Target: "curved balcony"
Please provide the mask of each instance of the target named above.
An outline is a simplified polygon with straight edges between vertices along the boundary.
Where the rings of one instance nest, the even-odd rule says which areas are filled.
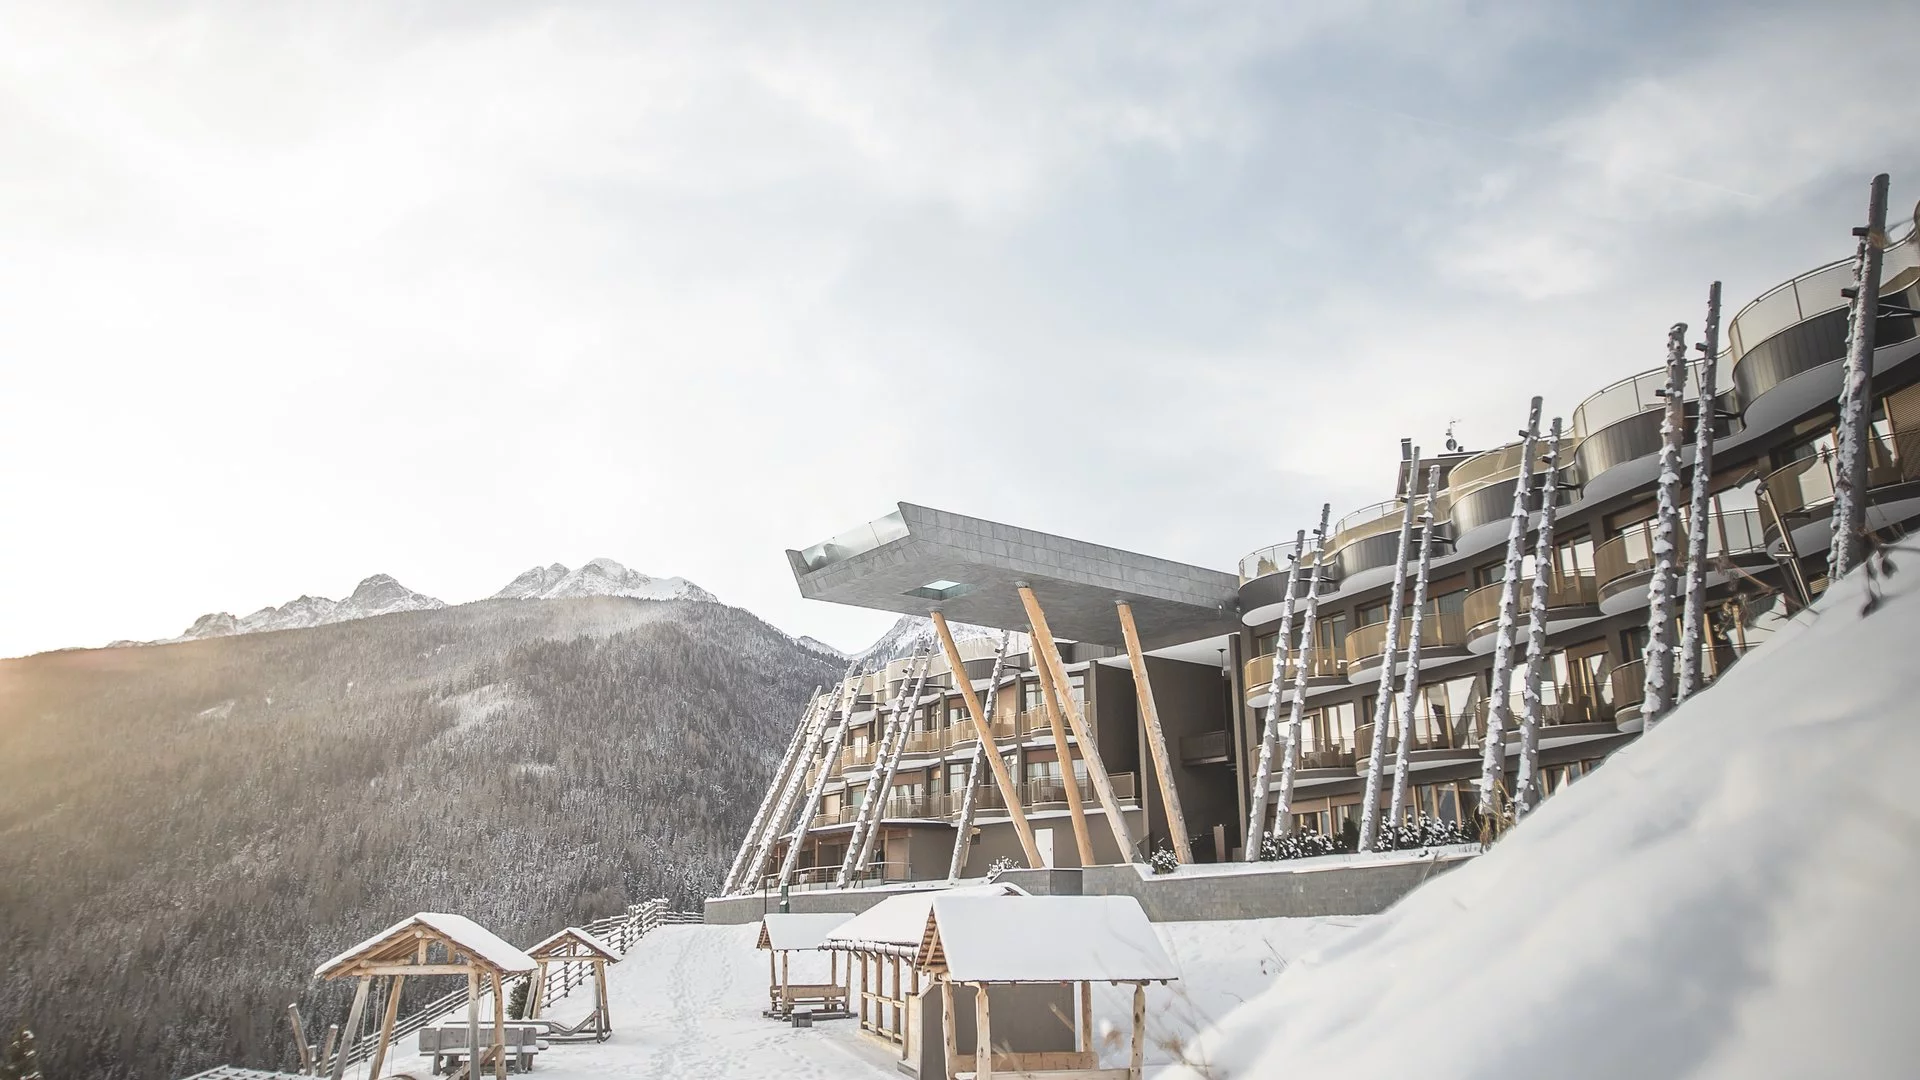
[[[1556,575],[1549,588],[1547,610],[1547,632],[1551,634],[1601,617],[1594,575]],[[1498,582],[1472,591],[1466,597],[1463,616],[1467,626],[1467,644],[1470,651],[1478,655],[1493,651],[1497,634],[1503,583]],[[1521,582],[1516,635],[1517,641],[1524,642],[1531,601],[1531,580]]]
[[[1821,453],[1774,470],[1763,479],[1761,496],[1771,510],[1764,518],[1765,541],[1771,551],[1781,545],[1781,524],[1791,531],[1794,545],[1802,554],[1825,545],[1829,534],[1835,483],[1835,463],[1830,453]],[[1873,531],[1920,513],[1920,431],[1899,431],[1873,440],[1869,448],[1867,527]]]
[[[1287,578],[1286,568],[1281,568],[1252,579],[1244,579],[1239,591],[1240,607],[1243,623],[1248,626],[1259,626],[1279,619],[1284,603]],[[1311,555],[1295,580],[1294,591],[1296,600],[1305,598],[1310,585]],[[1325,596],[1334,591],[1336,586],[1323,579],[1320,595]],[[1278,557],[1284,561],[1291,552],[1291,545],[1286,545],[1286,551]],[[1260,554],[1255,553],[1247,558],[1253,559]],[[1256,567],[1269,564],[1256,562]],[[1242,560],[1243,568],[1248,560]]]
[[[1429,605],[1422,618],[1422,668],[1471,655],[1466,647],[1465,623],[1461,613],[1438,613]],[[1348,681],[1357,685],[1378,680],[1386,639],[1387,624],[1383,621],[1358,628],[1348,634],[1345,645]],[[1410,613],[1404,613],[1398,635],[1396,675],[1407,671],[1406,651],[1410,637]]]
[[[1653,543],[1656,523],[1650,520],[1636,525],[1600,545],[1594,552],[1599,609],[1607,616],[1646,607],[1654,566]],[[1708,587],[1719,585],[1736,577],[1735,567],[1751,570],[1771,565],[1759,509],[1714,512],[1708,521]],[[1688,544],[1686,530],[1681,529],[1677,541],[1676,560],[1683,564]]]
[[[1456,466],[1449,475],[1449,530],[1454,540],[1452,550],[1456,555],[1493,548],[1506,538],[1512,513],[1514,487],[1519,476],[1521,443],[1517,441],[1482,453]],[[1573,435],[1564,435],[1559,445],[1563,478],[1579,444]],[[1537,453],[1545,454],[1545,442],[1544,437],[1536,443]],[[1563,505],[1569,496],[1564,492],[1561,496]]]
[[[1408,762],[1410,771],[1479,759],[1479,738],[1484,729],[1484,717],[1477,721],[1467,720],[1473,728],[1463,740],[1456,741],[1458,733],[1444,729],[1423,731],[1417,722],[1409,748]],[[1352,765],[1355,775],[1365,776],[1369,768],[1372,742],[1375,725],[1369,720],[1357,725],[1355,733],[1355,751]],[[1386,762],[1390,770],[1395,756],[1400,729],[1398,721],[1392,719],[1387,727]]]
[[[1611,689],[1615,723],[1621,731],[1639,730],[1642,726],[1641,709],[1644,702],[1645,660],[1635,660],[1614,667],[1609,674],[1609,684]]]
[[[1344,657],[1329,654],[1327,650],[1316,649],[1308,667],[1307,695],[1311,697],[1322,691],[1347,685]],[[1246,702],[1252,708],[1264,708],[1271,702],[1270,693],[1274,670],[1275,654],[1267,654],[1248,661],[1243,668]],[[1282,701],[1290,700],[1298,668],[1297,662],[1289,662],[1283,680]]]
[[[1332,528],[1328,545],[1329,570],[1344,589],[1362,588],[1387,580],[1398,555],[1398,537],[1407,508],[1405,501],[1395,499],[1367,506],[1343,516]],[[1443,523],[1435,538],[1438,553],[1444,555],[1451,551],[1450,532]],[[1449,500],[1443,496],[1436,500],[1436,513],[1444,516],[1448,512]],[[1415,503],[1416,525],[1419,506]]]
[[[1580,439],[1573,458],[1585,485],[1584,498],[1602,499],[1653,481],[1657,474],[1665,401],[1661,393],[1668,381],[1665,365],[1621,380],[1587,397],[1573,413],[1574,430]],[[1699,410],[1698,370],[1690,363],[1685,370],[1682,399],[1686,404],[1686,428],[1683,445],[1690,451],[1695,439],[1693,430]],[[1639,467],[1615,473],[1616,468],[1638,462]]]

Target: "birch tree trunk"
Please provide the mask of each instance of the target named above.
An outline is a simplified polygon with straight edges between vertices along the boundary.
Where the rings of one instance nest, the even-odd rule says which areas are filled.
[[[958,880],[970,849],[972,827],[977,808],[977,796],[982,787],[988,766],[984,754],[994,751],[982,740],[970,758],[954,844],[950,859],[949,880]],[[1012,640],[1010,631],[1003,631],[990,675],[990,695],[985,705],[989,729],[997,710],[998,688]]]
[[[1359,845],[1360,851],[1373,851],[1378,836],[1380,791],[1384,769],[1388,727],[1393,715],[1393,685],[1411,540],[1420,449],[1411,447],[1411,456],[1407,461],[1407,493],[1397,546],[1395,567],[1388,607],[1368,759],[1368,768],[1363,795]]]
[[[739,887],[749,860],[757,849],[771,812],[787,780],[812,725],[813,718],[823,687],[816,686],[800,721],[750,825],[749,829],[724,880],[721,895],[732,895]]]
[[[1671,708],[1673,671],[1673,603],[1676,590],[1681,446],[1684,432],[1684,393],[1686,377],[1686,325],[1680,322],[1671,327],[1667,359],[1668,381],[1662,428],[1663,442],[1660,457],[1657,523],[1652,549],[1654,568],[1650,584],[1648,642],[1644,660],[1643,731],[1648,730]]]
[[[1281,781],[1275,808],[1275,834],[1283,834],[1291,830],[1291,803],[1298,764],[1306,692],[1313,651],[1320,589],[1327,557],[1330,504],[1323,504],[1319,525],[1316,531],[1315,562],[1310,578],[1305,610],[1295,655],[1294,697],[1291,704],[1284,746]]]
[[[1674,704],[1683,702],[1701,687],[1703,650],[1707,627],[1705,599],[1709,554],[1710,495],[1716,419],[1717,360],[1721,294],[1721,282],[1715,281],[1710,285],[1699,381],[1699,395],[1696,413],[1696,448],[1689,515],[1688,549],[1680,647],[1680,671]]]
[[[1555,577],[1553,535],[1558,484],[1558,453],[1561,435],[1561,419],[1557,417],[1551,421],[1545,467],[1541,515],[1535,549],[1536,568],[1532,588],[1519,752],[1513,802],[1516,822],[1538,803],[1538,740],[1542,719],[1541,676],[1547,653],[1547,623],[1551,586]]]
[[[1531,401],[1527,426],[1521,433],[1522,444],[1507,546],[1499,616],[1489,690],[1486,729],[1483,742],[1483,766],[1479,786],[1480,811],[1484,815],[1499,815],[1498,798],[1504,776],[1504,734],[1511,721],[1512,652],[1516,627],[1519,579],[1522,570],[1525,537],[1529,529],[1533,447],[1538,434],[1542,399],[1536,396]]]
[[[1837,582],[1857,564],[1864,550],[1866,498],[1868,487],[1867,441],[1869,437],[1874,346],[1883,250],[1888,245],[1884,227],[1889,176],[1879,173],[1871,182],[1867,226],[1854,232],[1860,239],[1851,298],[1850,331],[1839,404],[1840,412],[1828,581]]]
[[[833,713],[845,692],[848,681],[853,677],[858,661],[850,662],[823,706],[815,715],[813,729],[805,740],[805,749],[789,775],[769,821],[760,845],[750,863],[748,872],[740,886],[745,890],[750,890],[765,874],[779,838],[788,822],[792,821],[793,805],[804,785],[806,771],[819,753],[820,741],[824,738]]]
[[[1408,639],[1407,667],[1400,710],[1400,735],[1396,749],[1389,820],[1396,827],[1404,821],[1409,775],[1409,756],[1412,740],[1413,716],[1418,701],[1424,608],[1427,604],[1435,522],[1436,494],[1440,481],[1440,467],[1436,465],[1429,469],[1423,513],[1419,558]]]
[[[890,791],[932,659],[932,652],[910,662],[900,698],[893,703],[861,805],[849,837],[849,845],[836,878],[836,887],[844,889],[865,863],[884,812],[884,803]]]
[[[1299,529],[1287,573],[1277,636],[1273,670],[1269,686],[1269,697],[1250,798],[1250,807],[1244,852],[1245,862],[1257,861],[1263,837],[1272,775],[1273,756],[1280,733],[1280,708],[1288,659],[1291,653],[1291,628],[1297,580],[1305,545],[1306,531]]]
[[[777,882],[781,886],[787,885],[797,867],[801,850],[811,830],[812,820],[830,778],[832,767],[848,733],[857,703],[858,689],[841,694],[841,722],[836,726],[831,726],[831,734],[826,741],[818,772],[800,809],[794,828],[794,838],[782,863]],[[831,713],[827,718],[831,725]]]

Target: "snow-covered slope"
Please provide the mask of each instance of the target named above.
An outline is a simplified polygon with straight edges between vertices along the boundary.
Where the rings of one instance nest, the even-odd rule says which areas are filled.
[[[1884,603],[1863,617],[1868,582],[1857,572],[1725,676],[1591,776],[1552,798],[1485,856],[1422,887],[1346,943],[1292,969],[1187,1051],[1197,1066],[1169,1076],[1477,1077],[1540,1074],[1562,1077],[1910,1076],[1920,1058],[1920,1028],[1911,1021],[1911,974],[1920,968],[1920,936],[1910,906],[1920,891],[1920,819],[1909,796],[1913,763],[1920,758],[1920,675],[1911,661],[1920,626],[1920,550],[1900,550]]]
[[[447,606],[441,600],[410,590],[387,574],[376,574],[363,580],[348,597],[337,601],[322,597],[303,595],[279,607],[266,607],[242,618],[223,611],[200,616],[175,642],[238,634],[303,628],[398,612],[438,609]]]
[[[559,563],[527,570],[494,595],[492,599],[554,599],[605,596],[660,600],[688,600],[713,602],[716,598],[701,587],[680,577],[656,578],[627,568],[611,559],[597,558],[573,571]]]
[[[851,657],[862,669],[870,669],[888,662],[939,648],[930,618],[909,615],[902,617],[870,646]],[[958,645],[973,641],[985,641],[997,644],[1001,636],[1001,631],[969,624],[950,622],[949,627]]]

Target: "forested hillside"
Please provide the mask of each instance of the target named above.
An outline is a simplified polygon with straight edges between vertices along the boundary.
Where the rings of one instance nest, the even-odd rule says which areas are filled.
[[[0,662],[0,999],[0,1032],[31,1024],[49,1077],[173,1078],[220,1061],[265,1066],[292,1062],[283,1009],[300,1000],[314,1031],[344,1015],[345,989],[308,984],[318,960],[419,909],[464,912],[519,944],[651,895],[690,905],[717,886],[810,690],[838,676],[839,666],[741,610],[709,602],[596,599],[486,602],[305,629],[147,647],[62,652]],[[451,989],[425,979],[423,999]]]

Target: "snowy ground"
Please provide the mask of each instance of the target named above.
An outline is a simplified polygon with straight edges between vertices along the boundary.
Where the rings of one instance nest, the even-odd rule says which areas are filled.
[[[760,1016],[766,1002],[767,955],[754,948],[758,925],[740,926],[665,926],[638,942],[625,960],[609,969],[609,996],[616,1035],[604,1044],[558,1044],[536,1058],[535,1076],[566,1080],[620,1076],[699,1077],[705,1080],[763,1080],[772,1077],[897,1080],[897,1048],[859,1034],[854,1020],[826,1022],[812,1029],[793,1029]],[[1298,958],[1348,938],[1365,919],[1332,918],[1161,924],[1155,928],[1185,976],[1181,985],[1150,990],[1149,1063],[1179,1061],[1196,1032],[1252,997]],[[1096,992],[1096,1027],[1107,1033],[1103,1053],[1108,1064],[1125,1064],[1131,992]],[[586,1014],[591,992],[582,987],[549,1014],[568,1023]],[[427,1061],[408,1052],[387,1070],[427,1076]],[[410,1038],[401,1049],[412,1052],[416,1044]],[[795,969],[794,978],[812,977]]]
[[[1336,1074],[1349,1080],[1417,1075],[1427,1080],[1514,1075],[1561,1078],[1920,1076],[1920,1026],[1912,1018],[1920,939],[1911,907],[1920,890],[1920,817],[1911,794],[1914,763],[1920,759],[1920,551],[1902,550],[1884,604],[1864,618],[1865,585],[1858,574],[1602,768],[1553,798],[1488,853],[1426,885],[1347,939],[1286,973],[1192,1048],[1207,1067],[1175,1072],[1189,1078]]]

